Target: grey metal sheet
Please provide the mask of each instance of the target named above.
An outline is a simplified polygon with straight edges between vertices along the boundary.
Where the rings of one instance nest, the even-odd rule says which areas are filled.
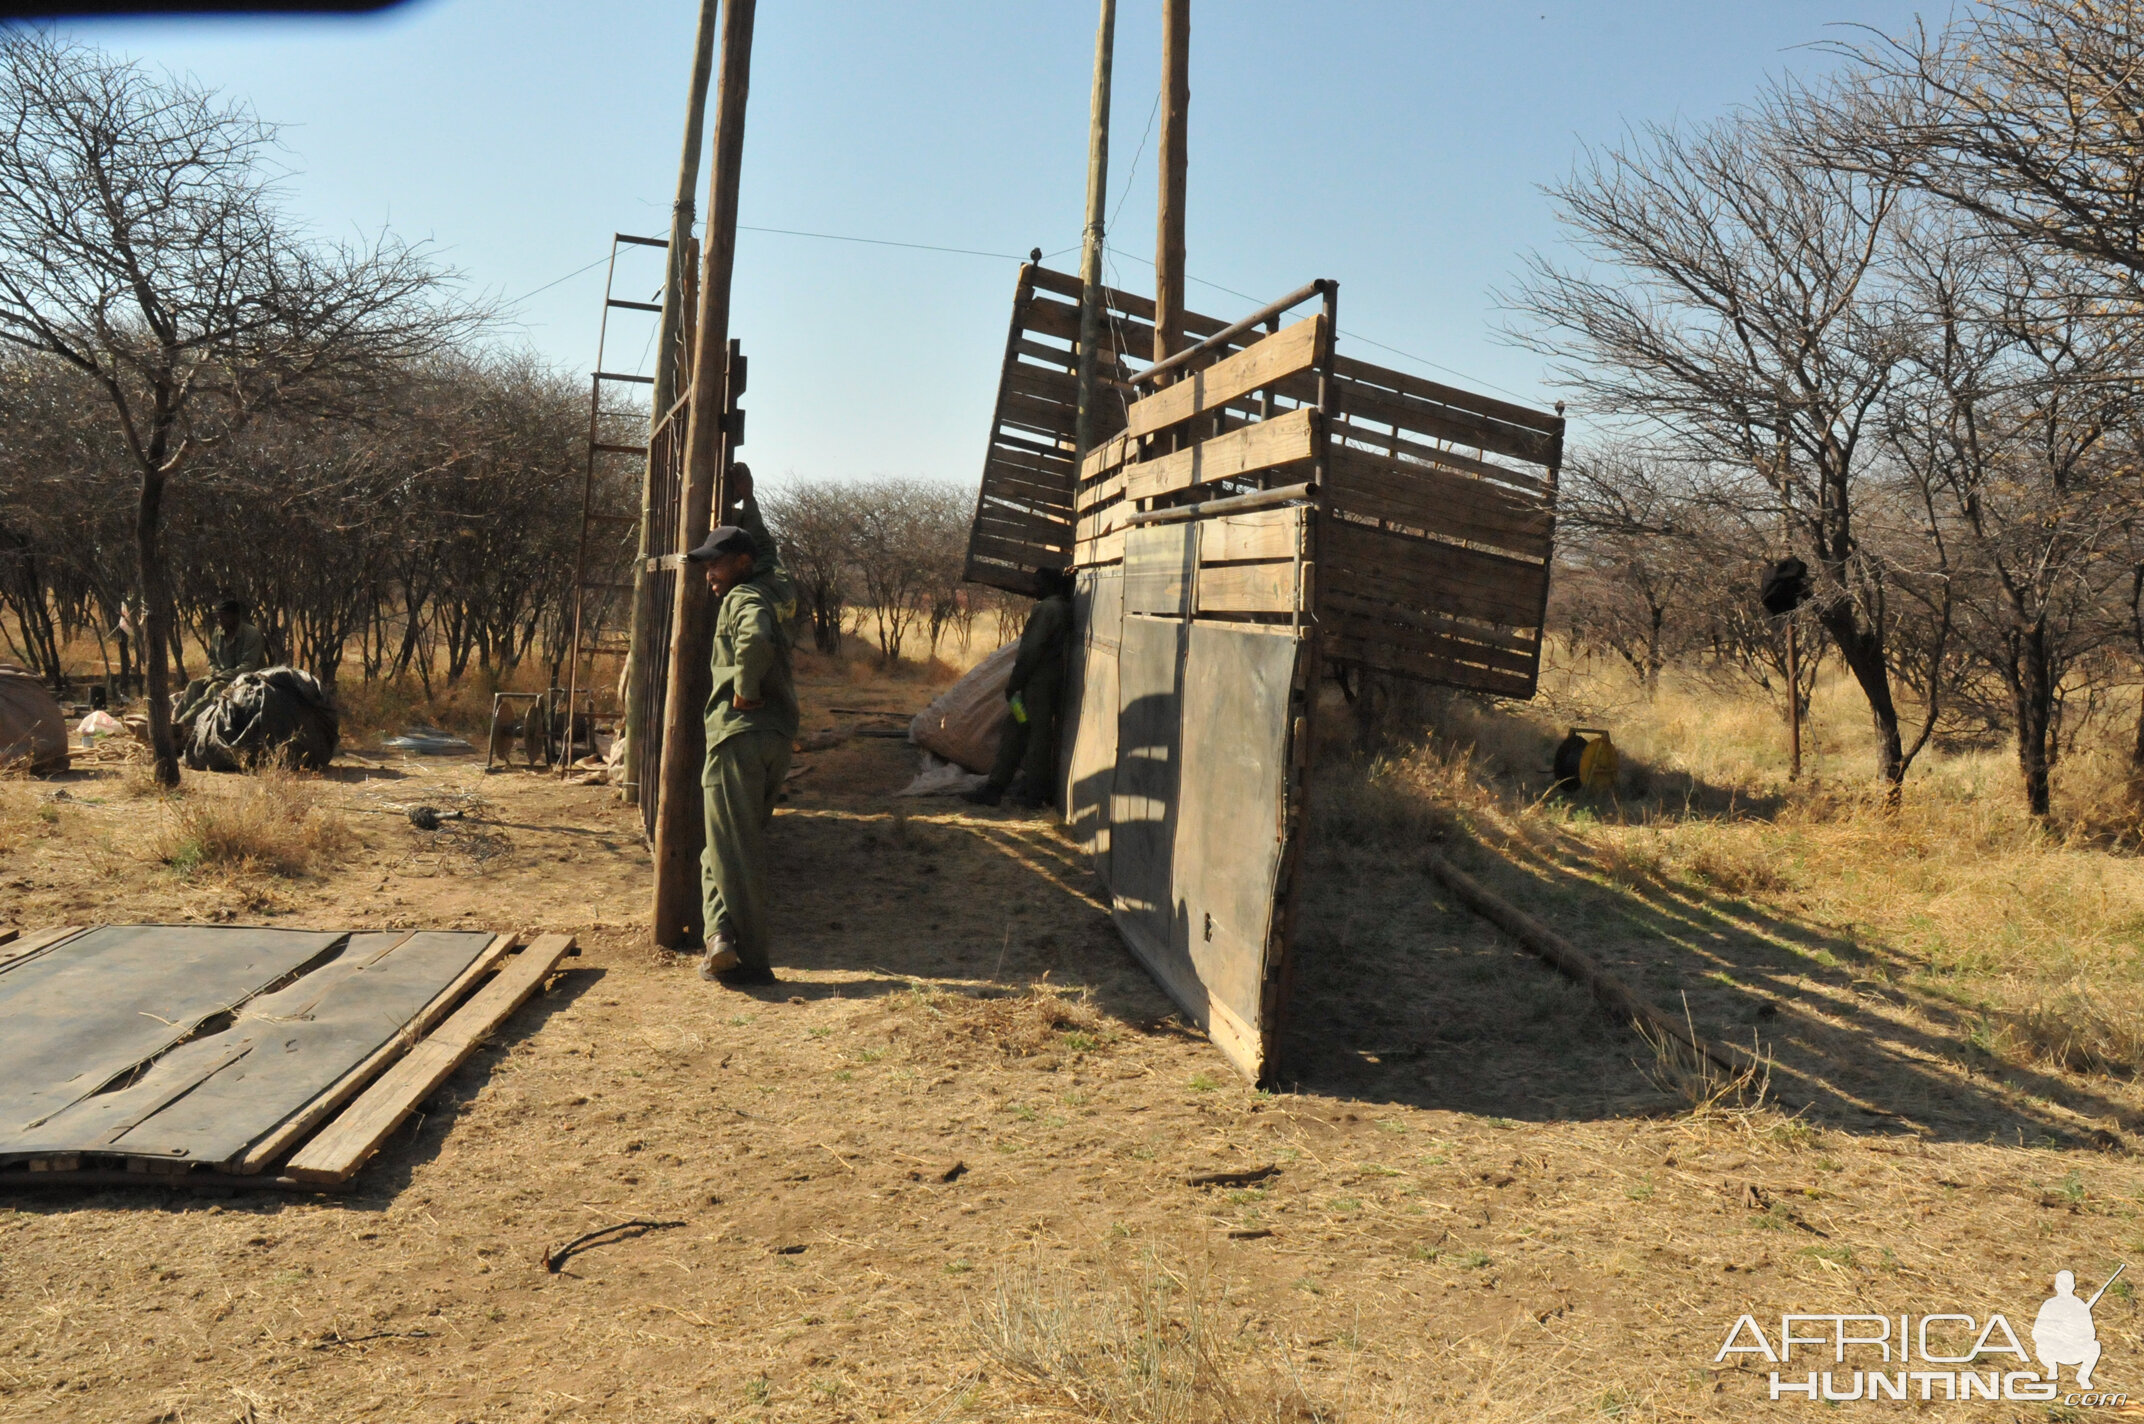
[[[1183,945],[1173,886],[1181,757],[1182,695],[1188,629],[1182,621],[1126,613],[1118,666],[1120,703],[1116,765],[1111,800],[1111,888],[1114,919],[1134,949],[1178,1001],[1203,1017],[1205,996]]]
[[[1063,799],[1069,834],[1092,858],[1103,885],[1108,885],[1111,847],[1110,806],[1117,752],[1118,716],[1118,661],[1123,619],[1123,581],[1120,567],[1080,571],[1075,598],[1075,640],[1062,735],[1066,744],[1059,762],[1067,776]]]
[[[279,979],[324,954],[345,937],[342,933],[254,928],[179,926],[99,927],[0,976],[0,1137],[12,1136],[56,1114],[182,1039],[212,1015],[234,1008]]]
[[[1300,642],[1285,629],[1269,630],[1196,623],[1191,626],[1182,716],[1182,772],[1177,808],[1170,921],[1200,985],[1261,1038],[1267,1033],[1263,1000],[1284,840],[1291,689]]]
[[[0,1158],[72,1152],[98,1152],[210,1162],[234,1160],[402,1030],[442,989],[473,962],[493,937],[489,932],[394,931],[354,934],[342,955],[277,992],[249,1001],[230,1027],[185,1044],[163,1056],[137,1083],[81,1101],[33,1130],[0,1139]]]

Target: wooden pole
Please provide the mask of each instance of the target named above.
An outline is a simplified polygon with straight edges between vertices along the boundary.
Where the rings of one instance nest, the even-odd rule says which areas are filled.
[[[1184,309],[1185,228],[1190,0],[1164,0],[1159,182],[1156,259],[1156,312],[1153,357],[1158,362],[1174,354],[1180,344]]]
[[[634,563],[624,725],[625,752],[621,763],[629,780],[620,787],[620,799],[627,804],[638,803],[638,752],[647,732],[649,668],[644,665],[654,642],[653,610],[648,603],[646,562],[654,542],[655,497],[654,434],[674,401],[683,360],[679,337],[684,315],[682,305],[689,281],[690,245],[695,217],[694,198],[704,144],[704,117],[716,37],[719,0],[702,0],[698,21],[681,158],[673,208],[658,334],[649,441],[649,462],[644,471],[637,554]]]
[[[1082,286],[1075,437],[1075,470],[1093,445],[1093,419],[1096,390],[1098,348],[1102,334],[1102,257],[1106,206],[1108,135],[1115,12],[1115,0],[1101,0],[1092,82],[1087,207],[1081,270]]]
[[[702,542],[721,503],[721,428],[726,401],[728,325],[736,237],[737,205],[756,0],[728,0],[722,11],[715,145],[691,371],[686,477],[678,548],[685,552]],[[700,777],[705,753],[703,716],[710,687],[711,609],[708,590],[694,565],[679,568],[666,702],[655,841],[654,939],[661,947],[680,948],[694,943],[702,933],[698,860],[704,839]]]

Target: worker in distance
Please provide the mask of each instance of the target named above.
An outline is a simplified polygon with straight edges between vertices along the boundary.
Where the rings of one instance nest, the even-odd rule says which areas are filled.
[[[702,857],[704,948],[700,977],[735,987],[776,983],[770,960],[769,834],[775,805],[788,770],[800,716],[786,626],[796,607],[794,590],[758,510],[749,467],[737,463],[725,483],[726,496],[739,522],[717,526],[685,558],[702,570],[715,600],[710,696],[704,714],[706,750],[702,781],[705,839]]]
[[[985,784],[963,795],[971,803],[996,807],[1010,792],[1014,806],[1036,810],[1055,802],[1055,759],[1068,649],[1073,621],[1071,575],[1061,570],[1040,571],[1041,596],[1028,615],[1006,688],[1007,706],[994,765]]]
[[[241,674],[261,671],[268,664],[264,634],[246,618],[247,606],[240,598],[226,597],[217,604],[218,631],[208,642],[209,671],[205,676],[193,679],[175,701],[172,721],[182,729],[190,727],[192,720]]]

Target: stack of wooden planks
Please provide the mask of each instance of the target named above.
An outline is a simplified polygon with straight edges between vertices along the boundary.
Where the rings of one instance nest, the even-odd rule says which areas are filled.
[[[314,931],[222,926],[69,926],[0,939],[0,1151],[0,1186],[54,1186],[66,1181],[331,1188],[347,1182],[406,1118],[575,951],[570,935],[537,935],[522,946],[516,936],[478,931]]]

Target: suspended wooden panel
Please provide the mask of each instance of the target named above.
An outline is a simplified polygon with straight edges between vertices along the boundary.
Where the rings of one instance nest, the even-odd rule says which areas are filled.
[[[1075,509],[1087,508],[1076,499],[1077,479],[1073,463],[1076,414],[1080,284],[1077,278],[1031,264],[1021,267],[964,576],[969,581],[1031,596],[1040,592],[1040,573],[1119,557],[1120,540],[1087,538],[1085,556],[1076,552]],[[1095,347],[1105,394],[1094,411],[1096,439],[1111,437],[1124,428],[1132,373],[1152,349],[1153,302],[1148,298],[1105,287],[1103,335]],[[1184,328],[1196,337],[1219,331],[1225,323],[1188,313]]]

